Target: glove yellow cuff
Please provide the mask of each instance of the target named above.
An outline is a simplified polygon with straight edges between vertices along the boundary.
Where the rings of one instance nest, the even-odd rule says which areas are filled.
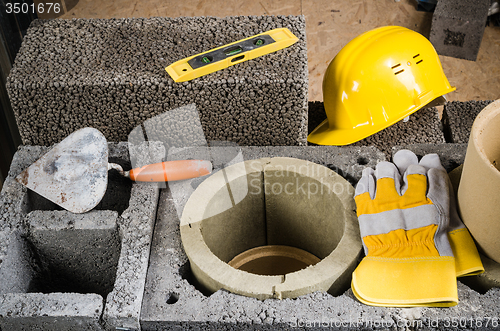
[[[467,228],[462,228],[449,232],[448,235],[449,240],[456,262],[456,277],[477,275],[484,272],[484,268],[476,247],[474,242]]]
[[[455,259],[447,256],[437,257],[394,258],[372,257],[365,257],[354,272],[352,280],[352,287],[354,295],[362,302],[369,305],[378,306],[407,307],[423,306],[444,307],[455,306],[458,302],[458,296],[456,284]]]

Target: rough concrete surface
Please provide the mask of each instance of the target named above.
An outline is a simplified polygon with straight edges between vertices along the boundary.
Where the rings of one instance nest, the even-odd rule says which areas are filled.
[[[361,177],[362,170],[367,166],[374,167],[378,162],[386,160],[386,155],[373,146],[262,146],[242,146],[240,147],[235,145],[225,146],[220,145],[215,147],[204,147],[185,149],[172,149],[167,157],[170,159],[203,158],[209,158],[212,162],[214,166],[214,172],[229,165],[247,160],[278,156],[295,158],[305,160],[323,165],[334,171],[346,179],[354,186]],[[202,179],[194,179],[191,184],[181,183],[168,183],[171,188],[177,185],[196,187]],[[176,188],[175,191],[182,191]]]
[[[24,145],[51,145],[78,128],[92,126],[103,132],[108,141],[127,141],[127,136],[132,129],[155,115],[192,103],[196,104],[207,140],[228,140],[243,145],[306,145],[308,79],[305,22],[304,16],[240,16],[222,18],[208,17],[45,20],[35,20],[28,29],[7,82],[7,88]],[[300,40],[293,45],[278,51],[187,82],[175,83],[165,70],[168,65],[187,57],[276,28],[288,27]]]
[[[450,136],[447,142],[458,143],[468,143],[471,130],[474,121],[478,114],[488,105],[493,102],[492,100],[478,101],[471,100],[466,102],[453,101],[445,104],[443,115],[443,124],[449,128],[448,135]]]
[[[391,126],[364,139],[347,146],[374,146],[384,153],[388,159],[390,159],[392,146],[404,144],[437,144],[444,143],[445,141],[441,126],[437,109],[434,107],[422,109],[409,116],[408,122],[401,121],[396,123]],[[309,125],[308,132],[310,132],[325,119],[327,118],[324,109],[324,103],[315,101],[309,103]]]
[[[151,242],[156,215],[159,192],[159,186],[155,183],[133,183],[131,195],[128,207],[121,215],[118,220],[119,230],[121,241],[121,250],[117,269],[116,278],[113,289],[106,298],[103,316],[106,326],[111,328],[124,327],[135,329],[139,329],[139,319],[143,296]],[[160,162],[165,155],[163,144],[146,144],[130,148],[130,159],[134,160],[135,166],[140,167],[152,163]],[[127,144],[118,144],[123,147],[124,154],[128,149]]]
[[[277,300],[271,299],[263,301],[233,294],[222,290],[208,296],[199,291],[190,271],[188,260],[182,248],[179,231],[179,220],[177,208],[181,208],[184,204],[178,204],[169,187],[161,193],[144,299],[141,316],[142,330],[179,330],[183,329],[220,330],[320,330],[333,329],[368,330],[410,330],[429,329],[444,330],[455,329],[490,330],[499,327],[500,309],[497,303],[500,293],[498,287],[481,294],[458,282],[459,305],[449,308],[387,308],[366,306],[356,300],[350,289],[341,295],[336,297],[324,292],[316,292],[294,299]],[[249,147],[241,148],[245,159],[274,156],[291,156],[291,154],[306,156],[321,164],[356,164],[357,154],[342,153],[342,150],[353,152],[364,147],[317,147],[310,148],[294,147],[270,149]],[[369,166],[379,161],[371,158]]]
[[[468,1],[440,0],[436,6],[433,15],[430,35],[429,39],[434,46],[438,54],[475,61],[477,56],[483,35],[491,2],[490,0]]]
[[[435,153],[440,156],[440,160],[444,168],[449,172],[451,171],[464,162],[467,148],[467,144],[457,144],[446,143],[442,144],[417,144],[401,145],[397,145],[392,148],[392,156],[397,152],[402,149],[408,149],[412,151],[420,158],[425,155]],[[391,156],[390,160],[392,160]]]
[[[150,247],[148,241],[151,237],[155,214],[155,203],[158,190],[152,185],[133,184],[128,208],[117,218],[122,247],[118,263],[116,280],[112,292],[104,299],[99,294],[57,293],[28,293],[29,280],[22,280],[0,294],[0,326],[3,330],[51,330],[52,323],[57,330],[80,330],[83,324],[90,330],[99,330],[104,326],[112,330],[121,327],[148,330],[184,329],[223,330],[243,329],[258,330],[295,329],[378,329],[382,330],[435,329],[474,329],[493,330],[500,317],[500,309],[496,303],[500,295],[500,289],[479,289],[480,294],[459,282],[458,287],[460,303],[453,308],[417,308],[407,309],[371,307],[360,304],[349,290],[337,297],[318,291],[295,299],[261,301],[221,291],[208,296],[197,289],[180,242],[178,209],[185,201],[181,195],[172,196],[173,185],[162,191],[145,287],[144,280]],[[354,183],[358,180],[365,166],[374,166],[386,156],[373,147],[335,147],[321,146],[299,147],[221,147],[223,156],[213,152],[214,165],[223,166],[233,161],[235,152],[241,153],[243,159],[279,156],[297,157],[328,166]],[[16,155],[10,173],[0,197],[2,216],[0,236],[7,239],[8,244],[2,241],[0,272],[8,272],[15,263],[20,272],[32,266],[31,262],[18,254],[27,251],[22,245],[10,245],[11,240],[26,240],[26,229],[20,221],[31,210],[30,200],[25,189],[12,179],[46,150],[38,147],[22,147]],[[185,196],[190,194],[186,187],[193,189],[201,182],[199,178],[179,184]],[[427,153],[436,148],[442,159],[459,152],[444,153],[446,145],[439,152],[439,146],[428,149],[422,146],[422,152],[411,146],[418,153]],[[110,157],[128,159],[128,149],[109,146],[118,153],[110,153]],[[182,157],[189,150],[178,150],[171,157]],[[78,308],[73,314],[67,313],[67,307]],[[147,157],[162,155],[160,151],[151,153]],[[140,164],[146,160],[132,156]]]
[[[478,292],[484,294],[493,287],[500,288],[500,264],[492,260],[480,253],[481,260],[483,264],[485,271],[484,273],[474,276],[463,278],[461,281],[468,286],[472,288]]]
[[[100,317],[103,309],[103,299],[100,295],[94,294],[60,293],[40,294],[42,293],[14,293],[0,296],[0,324],[2,330],[65,331],[74,331],[81,330],[98,331],[103,330],[99,322]]]
[[[0,231],[0,295],[7,293],[25,293],[30,289],[31,281],[35,277],[36,273],[33,269],[32,265],[36,263],[34,258],[25,239],[23,237],[21,232],[17,230],[12,231],[6,230],[8,231]]]
[[[56,210],[56,206],[31,192],[15,181],[14,177],[41,156],[49,148],[37,146],[22,146],[15,155],[0,197],[0,239],[0,274],[3,278],[0,284],[0,312],[0,330],[100,330],[105,328],[113,330],[117,327],[139,328],[139,320],[149,255],[159,193],[158,185],[153,183],[137,183],[125,185],[122,178],[118,179],[110,172],[108,183],[108,191],[103,198],[101,209],[78,215]],[[126,143],[110,143],[109,147],[109,160],[129,168],[132,160],[138,166],[160,161],[165,155],[164,145],[152,143],[129,147]]]

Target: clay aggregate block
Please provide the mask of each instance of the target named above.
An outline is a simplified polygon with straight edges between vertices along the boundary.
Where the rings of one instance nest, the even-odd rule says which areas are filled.
[[[78,330],[99,331],[105,331],[99,323],[99,319],[103,308],[103,300],[101,296],[96,294],[54,293],[47,294],[37,293],[12,293],[0,296],[0,327],[4,330],[32,330],[55,331],[74,331]]]
[[[474,120],[481,111],[483,109],[492,102],[492,100],[478,101],[471,100],[466,102],[455,101],[449,102],[445,105],[444,110],[443,122],[445,126],[449,128],[450,142],[455,143],[468,143],[471,130]]]
[[[35,20],[28,30],[7,82],[7,89],[24,145],[49,145],[59,141],[77,129],[89,126],[99,129],[109,141],[126,141],[130,132],[146,120],[164,112],[193,103],[196,105],[207,140],[232,141],[242,145],[306,145],[308,80],[305,20],[303,16],[239,16],[222,18],[207,17],[47,20]],[[175,83],[164,69],[173,62],[269,30],[281,27],[288,27],[300,40],[293,45],[278,51],[187,82]]]
[[[453,170],[464,162],[467,148],[467,144],[441,143],[443,144],[417,144],[401,145],[397,145],[392,148],[392,157],[397,152],[402,149],[408,149],[412,151],[416,154],[419,159],[423,156],[427,154],[431,154],[435,153],[439,155],[441,163],[445,169],[449,172]]]

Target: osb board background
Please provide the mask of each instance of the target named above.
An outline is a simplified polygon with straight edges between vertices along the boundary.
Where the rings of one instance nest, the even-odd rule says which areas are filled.
[[[400,25],[419,32],[428,37],[433,13],[420,12],[416,11],[416,0],[379,0],[375,1],[363,0],[351,1],[343,0],[272,0],[252,1],[220,0],[112,0],[108,1],[90,0],[80,0],[76,6],[59,18],[103,18],[177,16],[215,16],[219,17],[243,15],[304,15],[306,19],[306,27],[308,50],[309,86],[309,101],[322,101],[322,78],[329,63],[342,47],[357,35],[374,28],[386,25]],[[447,96],[450,101],[487,100],[500,99],[500,27],[486,27],[478,57],[475,62],[443,56],[439,56],[450,83],[458,89]]]

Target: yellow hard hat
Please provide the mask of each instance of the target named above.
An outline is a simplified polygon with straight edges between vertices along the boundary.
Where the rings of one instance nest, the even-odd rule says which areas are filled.
[[[331,62],[326,71],[323,82],[324,107],[327,117],[308,137],[309,142],[321,145],[346,145],[367,137],[401,120],[420,109],[435,99],[455,90],[449,83],[444,73],[438,56],[430,41],[420,34],[404,27],[388,26],[368,31],[350,41]]]

